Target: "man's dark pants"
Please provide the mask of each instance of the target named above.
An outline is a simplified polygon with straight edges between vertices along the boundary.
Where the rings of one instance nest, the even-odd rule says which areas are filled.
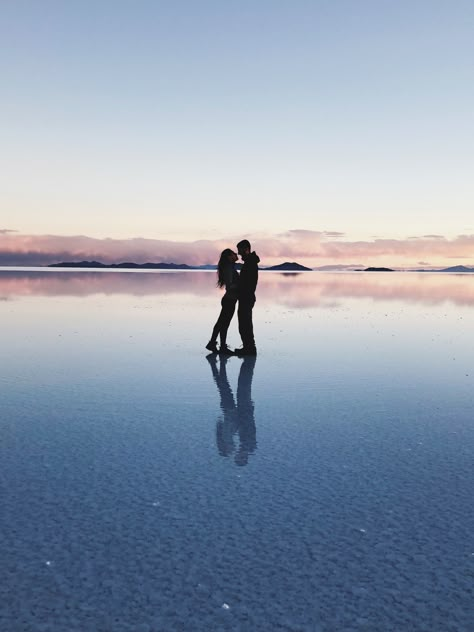
[[[255,342],[253,328],[252,311],[255,303],[255,299],[239,299],[238,314],[239,331],[242,341],[244,349],[255,349]]]

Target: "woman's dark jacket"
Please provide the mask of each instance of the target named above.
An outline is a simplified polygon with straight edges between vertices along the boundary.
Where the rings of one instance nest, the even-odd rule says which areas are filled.
[[[223,274],[223,278],[225,285],[226,292],[223,298],[230,300],[237,301],[237,296],[239,280],[239,273],[235,269],[234,264],[228,264],[224,267]]]

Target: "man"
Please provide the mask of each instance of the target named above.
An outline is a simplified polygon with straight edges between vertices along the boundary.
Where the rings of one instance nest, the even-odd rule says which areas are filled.
[[[239,300],[238,313],[239,332],[242,340],[242,348],[234,350],[237,355],[248,355],[252,356],[257,355],[253,330],[252,311],[256,300],[255,293],[258,281],[258,264],[260,260],[256,253],[251,251],[251,243],[247,240],[242,240],[237,245],[238,254],[244,262],[241,269],[238,290],[238,296]]]

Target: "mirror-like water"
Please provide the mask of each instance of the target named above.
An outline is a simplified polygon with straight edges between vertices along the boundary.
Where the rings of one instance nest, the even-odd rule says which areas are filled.
[[[220,296],[210,272],[95,272],[0,270],[0,312],[2,321],[1,410],[1,496],[0,530],[3,579],[0,589],[0,621],[4,630],[101,631],[176,630],[472,630],[474,556],[472,495],[474,374],[474,276],[402,273],[300,274],[261,273],[254,313],[258,358],[218,358],[203,349],[218,313]],[[229,332],[229,344],[240,346],[236,319]]]

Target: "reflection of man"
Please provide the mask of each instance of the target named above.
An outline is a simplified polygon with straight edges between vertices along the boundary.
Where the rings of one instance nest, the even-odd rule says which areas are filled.
[[[241,269],[239,282],[238,293],[239,302],[238,313],[239,331],[242,341],[242,348],[235,350],[235,354],[256,356],[256,348],[253,329],[253,324],[252,311],[256,300],[255,293],[258,281],[258,264],[260,260],[258,256],[255,252],[251,252],[251,243],[247,240],[242,240],[237,245],[238,253],[244,262]]]
[[[241,466],[247,466],[249,455],[255,452],[257,446],[256,437],[256,429],[254,415],[254,404],[251,397],[251,388],[256,358],[251,356],[245,357],[240,368],[237,389],[237,403],[236,403],[227,377],[226,366],[229,356],[220,356],[219,369],[216,355],[210,353],[207,358],[211,367],[214,379],[219,391],[222,416],[218,419],[216,427],[216,440],[218,451],[221,456],[227,457],[233,454],[236,465]],[[239,440],[239,445],[237,449],[233,438],[237,433]]]

